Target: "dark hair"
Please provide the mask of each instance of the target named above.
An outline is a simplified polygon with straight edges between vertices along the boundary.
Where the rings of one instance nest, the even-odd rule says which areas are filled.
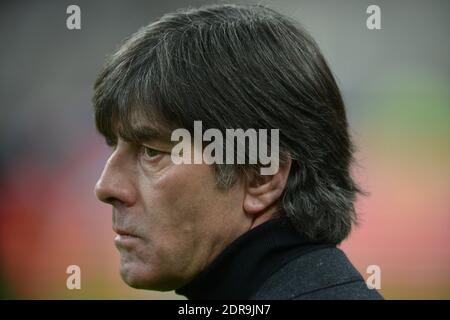
[[[182,11],[166,15],[132,35],[108,61],[95,83],[94,103],[97,129],[113,144],[118,135],[125,139],[138,141],[147,135],[167,132],[179,126],[192,131],[194,120],[202,120],[203,129],[216,128],[223,131],[227,128],[280,129],[280,153],[289,155],[293,159],[286,187],[279,203],[280,213],[286,215],[299,231],[310,240],[339,243],[347,237],[356,218],[354,207],[355,196],[360,190],[350,175],[353,149],[349,135],[344,105],[334,78],[316,43],[296,22],[264,6],[217,5]]]

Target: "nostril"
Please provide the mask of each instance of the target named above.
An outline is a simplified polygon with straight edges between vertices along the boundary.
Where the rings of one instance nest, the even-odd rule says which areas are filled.
[[[106,186],[103,182],[99,181],[96,185],[94,191],[95,194],[98,199],[103,202],[112,205],[116,204],[120,200],[118,196],[114,191],[114,190]]]
[[[111,195],[111,192],[108,192],[104,189],[100,188],[96,188],[95,190],[95,194],[97,198],[101,201],[106,203],[111,204],[115,201],[115,197]]]
[[[113,204],[118,201],[118,199],[114,197],[105,197],[107,198],[103,198],[102,201],[111,205],[115,205]]]

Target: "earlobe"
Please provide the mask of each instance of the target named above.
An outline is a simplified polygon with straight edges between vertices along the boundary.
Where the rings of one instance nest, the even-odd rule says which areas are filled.
[[[244,211],[248,214],[256,217],[263,213],[278,201],[282,194],[286,184],[291,165],[291,158],[289,157],[280,167],[276,174],[268,176],[256,176],[249,179],[246,186],[246,194],[244,198],[243,207]]]
[[[262,194],[253,194],[252,192],[248,192],[244,200],[244,211],[249,214],[257,216],[259,213],[263,212],[278,200],[282,193],[283,189],[278,188]]]

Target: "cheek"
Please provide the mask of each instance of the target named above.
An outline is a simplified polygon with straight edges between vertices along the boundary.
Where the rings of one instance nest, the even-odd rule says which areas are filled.
[[[202,165],[174,165],[157,176],[149,177],[142,180],[140,189],[142,209],[139,216],[139,223],[142,233],[146,235],[146,243],[142,243],[132,252],[124,254],[122,264],[125,270],[132,271],[138,274],[151,272],[155,278],[160,277],[164,274],[185,278],[189,278],[203,266],[208,257],[209,249],[215,234],[207,220],[211,216],[210,209],[211,204],[207,202],[209,198],[213,198],[211,193],[215,192],[215,183],[214,176],[210,176],[212,172],[211,168],[200,168]]]
[[[212,168],[202,165],[173,165],[152,177],[145,177],[142,182],[140,190],[143,208],[142,227],[146,228],[145,232],[148,236],[151,243],[160,254],[167,254],[180,255],[183,250],[189,253],[196,249],[203,238],[208,224],[207,218],[210,217],[211,203],[217,200],[215,182]]]
[[[142,219],[140,224],[148,238],[148,248],[152,251],[152,262],[158,265],[158,269],[175,272],[192,274],[203,267],[214,249],[226,241],[230,234],[235,233],[236,225],[240,226],[239,215],[241,207],[240,193],[220,191],[217,186],[213,168],[207,165],[174,165],[150,178],[143,179],[140,190],[142,200]]]
[[[174,165],[168,170],[154,180],[151,187],[152,191],[148,202],[150,212],[152,205],[162,210],[164,214],[158,218],[167,220],[166,224],[175,224],[178,230],[188,232],[196,231],[202,233],[206,228],[209,234],[213,233],[215,228],[221,228],[223,223],[227,220],[231,223],[233,219],[240,219],[239,214],[243,211],[242,207],[244,192],[241,186],[237,183],[227,191],[221,190],[217,187],[217,182],[214,170],[212,166],[204,164],[194,164],[190,165]]]
[[[151,187],[153,192],[150,196],[154,204],[157,204],[166,209],[166,214],[170,217],[180,222],[184,219],[189,220],[196,219],[199,215],[206,214],[202,209],[207,208],[212,201],[217,198],[215,180],[212,169],[208,166],[204,165],[173,165],[171,168],[156,178],[153,182]]]

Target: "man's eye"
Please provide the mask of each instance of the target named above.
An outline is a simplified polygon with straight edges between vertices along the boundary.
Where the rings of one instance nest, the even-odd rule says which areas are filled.
[[[106,136],[105,141],[108,147],[112,147],[110,148],[115,149],[117,145],[117,139],[109,138],[111,137],[107,137]]]
[[[142,150],[143,154],[147,159],[151,160],[155,158],[156,157],[161,154],[161,151],[156,150],[152,148],[146,146],[142,146]]]

